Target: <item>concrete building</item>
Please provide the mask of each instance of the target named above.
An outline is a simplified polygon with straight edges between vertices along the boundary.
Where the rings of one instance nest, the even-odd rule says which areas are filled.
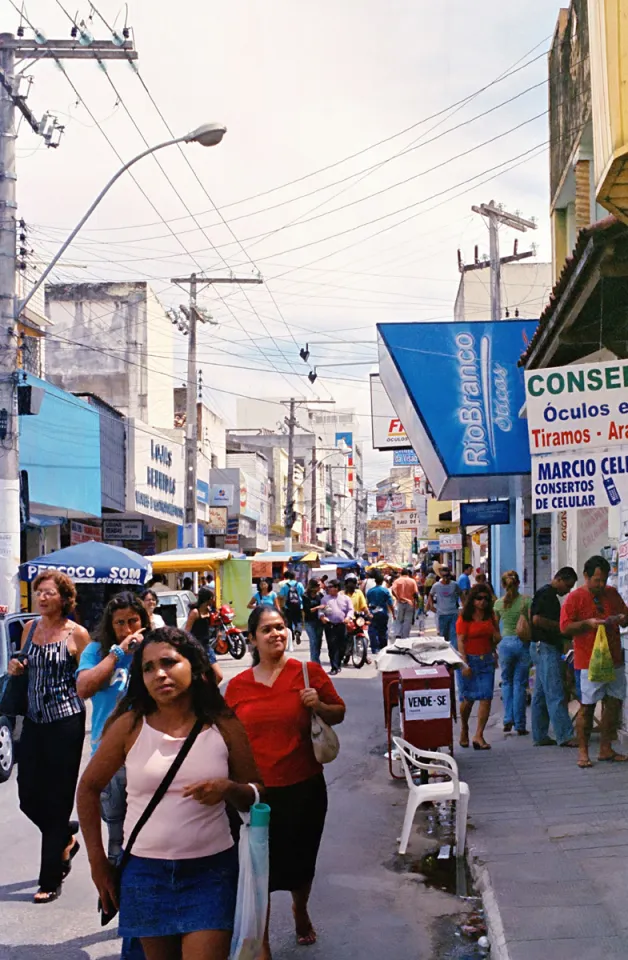
[[[46,374],[51,382],[72,393],[94,393],[127,417],[146,423],[152,427],[171,428],[174,424],[173,384],[174,372],[173,327],[157,297],[145,281],[51,284],[46,286],[46,315],[53,326],[54,333],[46,342]]]
[[[553,282],[552,263],[522,261],[503,264],[501,268],[501,293],[502,319],[516,316],[537,318],[545,307]],[[488,264],[480,263],[466,266],[460,277],[459,287],[454,306],[454,321],[472,320],[485,320],[491,318],[490,286]]]

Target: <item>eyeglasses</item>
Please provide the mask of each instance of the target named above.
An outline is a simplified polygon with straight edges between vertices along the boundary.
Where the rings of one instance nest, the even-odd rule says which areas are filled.
[[[476,602],[489,602],[491,598],[487,595],[482,595],[480,596],[476,596],[475,601]]]
[[[35,590],[35,596],[40,599],[45,598],[50,598],[55,597],[60,595],[58,591],[44,590]]]

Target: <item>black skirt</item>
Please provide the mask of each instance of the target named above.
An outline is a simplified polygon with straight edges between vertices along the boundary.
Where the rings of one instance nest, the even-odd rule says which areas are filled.
[[[269,838],[270,880],[270,891],[283,890],[291,891],[299,889],[312,881],[315,874],[316,862],[327,811],[327,790],[323,773],[291,786],[267,788],[264,799],[271,807]]]

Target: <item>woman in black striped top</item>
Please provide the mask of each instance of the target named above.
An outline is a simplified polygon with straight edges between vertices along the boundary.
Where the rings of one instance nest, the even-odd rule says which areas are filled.
[[[18,787],[21,811],[41,830],[42,838],[39,889],[34,898],[34,903],[48,903],[60,896],[62,879],[69,873],[72,859],[80,847],[74,835],[79,826],[70,823],[85,733],[85,705],[77,694],[75,674],[82,651],[90,639],[86,630],[67,618],[76,605],[76,590],[70,578],[56,570],[50,570],[37,576],[33,586],[41,617],[25,625],[21,645],[26,661],[11,659],[8,671],[14,677],[28,671],[28,710],[21,735],[18,771]]]

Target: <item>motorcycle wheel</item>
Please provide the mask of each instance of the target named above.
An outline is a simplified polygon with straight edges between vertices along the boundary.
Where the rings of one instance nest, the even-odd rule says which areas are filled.
[[[238,633],[229,637],[229,651],[232,657],[237,660],[241,659],[246,654],[246,645],[243,633]]]
[[[354,667],[361,669],[366,662],[368,653],[366,639],[363,635],[359,635],[354,637],[351,656]]]

